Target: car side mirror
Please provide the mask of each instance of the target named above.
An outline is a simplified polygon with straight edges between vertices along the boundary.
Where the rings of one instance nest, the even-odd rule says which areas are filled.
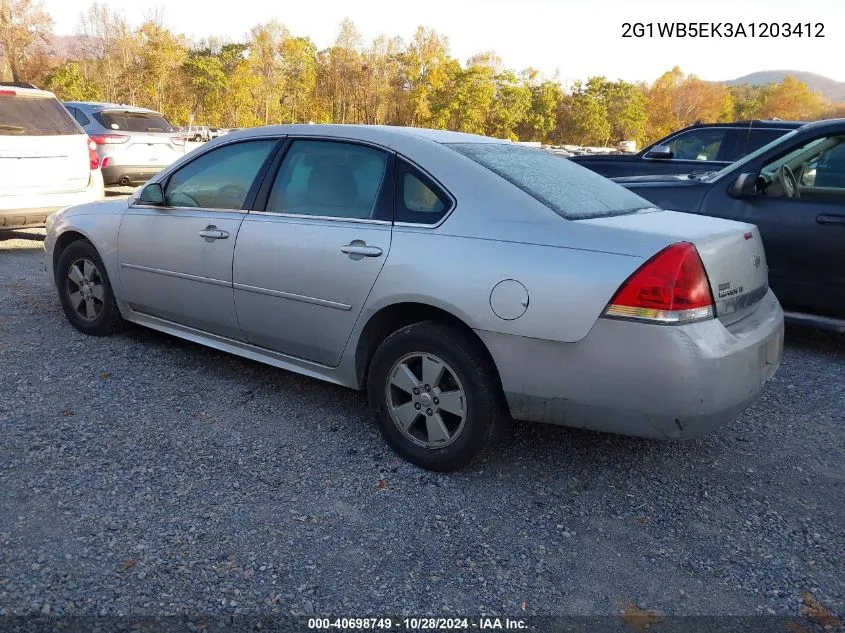
[[[160,183],[148,183],[141,191],[139,197],[139,202],[143,204],[154,205],[156,206],[164,204],[164,194],[163,189]]]
[[[671,148],[667,145],[657,145],[650,150],[647,155],[648,158],[663,159],[670,159],[674,157],[674,153]]]
[[[730,195],[737,198],[750,197],[758,194],[758,181],[759,175],[755,173],[743,173],[739,175],[731,186],[729,190]]]

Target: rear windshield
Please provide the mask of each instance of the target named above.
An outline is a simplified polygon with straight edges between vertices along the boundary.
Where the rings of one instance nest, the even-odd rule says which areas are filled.
[[[563,217],[571,220],[620,215],[655,206],[650,202],[602,176],[550,151],[513,144],[483,143],[447,144],[452,149],[480,164],[524,191]]]
[[[67,110],[53,97],[45,96],[28,96],[4,94],[0,90],[0,136],[41,136],[78,135],[83,133],[82,129],[71,116]]]
[[[94,118],[107,129],[134,132],[161,132],[170,133],[175,131],[172,125],[162,115],[155,113],[124,111],[103,111],[92,114]]]

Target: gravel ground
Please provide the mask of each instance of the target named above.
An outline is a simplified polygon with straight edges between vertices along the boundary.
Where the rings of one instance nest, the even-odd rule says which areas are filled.
[[[84,337],[65,321],[55,294],[40,269],[42,232],[0,237],[0,360],[4,394],[0,407],[0,616],[31,613],[102,615],[327,613],[358,617],[398,613],[447,615],[616,614],[628,604],[666,614],[797,614],[812,600],[842,618],[845,608],[843,477],[845,473],[845,337],[790,329],[782,368],[759,402],[733,424],[703,439],[682,443],[661,443],[537,425],[517,425],[500,450],[469,471],[449,476],[429,474],[396,459],[379,437],[361,395],[138,328],[108,339]]]

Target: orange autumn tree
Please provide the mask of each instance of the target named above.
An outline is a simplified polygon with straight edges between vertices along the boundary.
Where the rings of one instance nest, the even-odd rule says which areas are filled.
[[[702,80],[694,75],[685,75],[679,67],[676,67],[664,74],[654,82],[648,91],[649,113],[647,136],[652,139],[664,136],[673,131],[691,124],[697,121],[712,122],[731,119],[733,114],[733,103],[730,93],[723,85]]]
[[[825,104],[820,94],[811,90],[805,83],[799,81],[793,77],[787,76],[779,83],[766,86],[761,114],[765,118],[775,118],[797,120],[813,120],[819,118],[825,108]]]

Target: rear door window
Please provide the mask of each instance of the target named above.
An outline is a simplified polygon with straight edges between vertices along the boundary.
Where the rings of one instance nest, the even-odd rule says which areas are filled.
[[[168,120],[162,115],[155,113],[124,111],[102,111],[93,114],[94,118],[107,129],[132,132],[151,133],[171,133],[175,130]]]
[[[28,96],[20,95],[13,90],[0,89],[0,136],[45,136],[76,135],[83,134],[82,130],[70,114],[59,101],[50,96]]]
[[[84,126],[90,124],[90,120],[82,111],[78,109],[73,110],[74,117],[80,125]]]
[[[727,162],[734,162],[743,156],[745,152],[745,147],[747,142],[748,128],[732,128],[727,130],[718,153],[717,160]]]
[[[266,208],[269,212],[337,218],[370,219],[379,219],[378,198],[384,178],[389,157],[382,151],[366,146],[334,141],[296,140],[291,145],[285,156],[272,188]]]
[[[752,129],[749,134],[748,141],[746,146],[745,153],[751,153],[782,136],[787,132],[787,130],[779,129]]]

